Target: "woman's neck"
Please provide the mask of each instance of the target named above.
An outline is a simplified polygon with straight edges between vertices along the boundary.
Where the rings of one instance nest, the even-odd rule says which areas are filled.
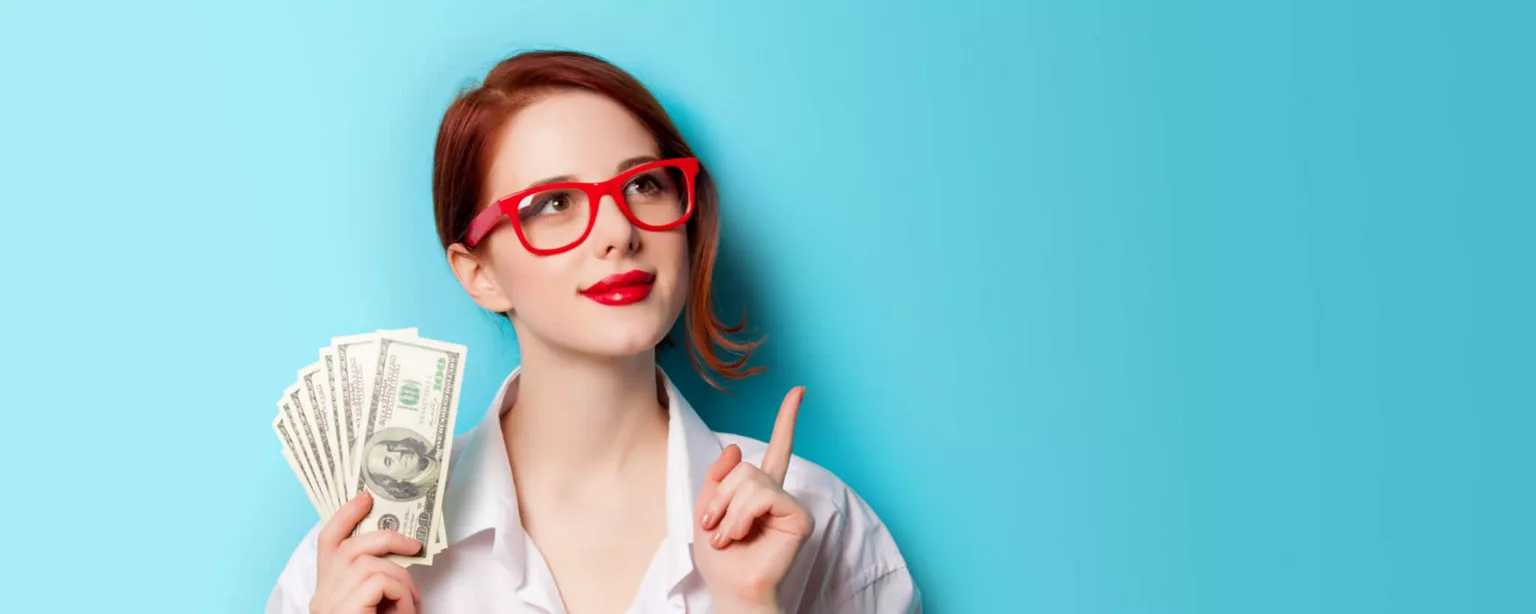
[[[658,399],[658,385],[654,350],[619,359],[602,359],[558,353],[535,343],[524,343],[516,395],[512,408],[500,419],[516,481],[523,487],[562,489],[581,484],[596,486],[624,481],[631,472],[664,462],[667,431],[667,412]]]

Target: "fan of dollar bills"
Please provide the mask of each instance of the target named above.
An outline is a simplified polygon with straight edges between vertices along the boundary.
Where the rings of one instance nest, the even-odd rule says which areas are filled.
[[[332,338],[331,345],[320,349],[317,361],[298,370],[298,380],[285,389],[277,404],[279,410],[273,424],[285,457],[323,522],[363,489],[374,497],[371,509],[352,534],[391,529],[418,540],[425,546],[418,555],[388,557],[401,565],[429,565],[446,542],[442,508],[466,355],[465,346],[420,337],[413,328]]]

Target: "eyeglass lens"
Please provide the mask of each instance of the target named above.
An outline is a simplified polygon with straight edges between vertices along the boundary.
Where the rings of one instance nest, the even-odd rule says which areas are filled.
[[[594,210],[585,191],[574,188],[554,188],[532,193],[517,203],[518,218],[525,239],[536,249],[557,249],[577,241],[587,228]],[[641,225],[660,226],[676,222],[686,212],[687,184],[681,169],[669,166],[655,168],[629,178],[624,184],[621,192],[625,203]]]

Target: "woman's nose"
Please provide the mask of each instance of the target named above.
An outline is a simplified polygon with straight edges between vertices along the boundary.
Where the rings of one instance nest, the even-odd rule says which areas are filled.
[[[606,194],[598,201],[592,234],[589,239],[599,251],[599,255],[626,254],[639,248],[639,231],[623,213],[614,197]]]

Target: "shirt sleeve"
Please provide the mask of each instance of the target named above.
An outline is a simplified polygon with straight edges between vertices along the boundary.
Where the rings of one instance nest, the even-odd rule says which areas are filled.
[[[266,614],[308,614],[310,601],[314,593],[316,582],[317,544],[320,525],[316,525],[302,540],[291,555],[270,594],[265,609]]]
[[[842,614],[922,614],[921,596],[908,570],[903,567],[883,573],[865,585],[855,590],[846,600],[836,606],[835,612]]]
[[[821,614],[918,614],[922,613],[921,594],[912,577],[906,562],[888,529],[866,502],[850,489],[837,482],[829,497],[811,492],[796,495],[811,509],[820,510],[815,537],[817,541],[805,581],[794,583],[796,590],[802,590],[799,612]]]

